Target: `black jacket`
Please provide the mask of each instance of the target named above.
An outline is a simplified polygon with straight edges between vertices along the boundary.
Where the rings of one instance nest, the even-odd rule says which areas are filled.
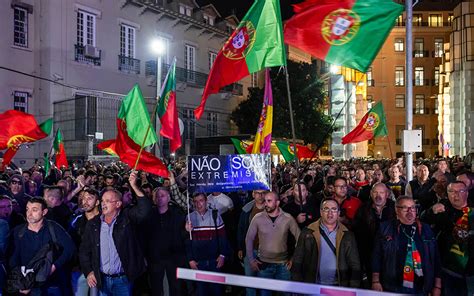
[[[131,283],[145,271],[145,261],[142,249],[137,238],[135,227],[146,219],[150,213],[152,208],[151,201],[146,198],[139,198],[135,206],[121,210],[116,220],[113,231],[113,236],[115,245],[124,270]],[[99,287],[101,286],[100,267],[100,239],[101,219],[99,215],[88,221],[79,251],[79,257],[81,269],[86,277],[93,270]]]

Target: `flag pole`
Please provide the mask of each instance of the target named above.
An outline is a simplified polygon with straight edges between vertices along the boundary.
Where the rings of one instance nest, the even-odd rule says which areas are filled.
[[[141,145],[140,144],[140,149],[138,154],[137,157],[133,170],[136,170],[137,166],[138,166],[139,160],[144,149],[144,146],[146,142],[146,140],[151,129],[152,122],[154,121],[156,112],[158,107],[160,97],[158,97],[156,101],[154,109],[153,108],[153,113],[151,117],[150,122]],[[156,147],[161,153],[161,151],[158,146]]]
[[[392,160],[393,159],[393,155],[392,150],[391,143],[389,135],[386,136],[387,139],[390,152],[390,156]]]

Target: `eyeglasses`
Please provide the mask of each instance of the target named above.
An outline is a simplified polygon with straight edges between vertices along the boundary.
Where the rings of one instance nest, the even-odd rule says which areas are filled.
[[[409,207],[405,206],[397,206],[397,208],[401,210],[403,212],[410,212],[408,211],[416,212],[417,210],[416,206]]]
[[[462,189],[460,190],[449,190],[446,192],[453,194],[455,193],[460,194],[466,193],[467,191],[466,189]]]
[[[337,188],[342,189],[347,189],[347,185],[338,185],[333,187]]]
[[[321,210],[325,213],[333,212],[332,213],[340,212],[339,211],[339,209],[337,208],[328,208],[326,207]]]

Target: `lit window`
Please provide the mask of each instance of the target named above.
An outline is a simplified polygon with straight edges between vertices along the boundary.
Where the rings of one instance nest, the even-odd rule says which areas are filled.
[[[444,51],[443,49],[444,43],[442,38],[435,38],[434,45],[434,57],[442,57]]]
[[[395,97],[395,107],[398,108],[405,108],[405,95],[403,94],[397,94]]]
[[[428,22],[430,27],[442,27],[443,25],[442,18],[442,14],[430,14],[429,17]]]
[[[415,108],[414,113],[417,114],[425,114],[425,96],[423,95],[416,95],[415,98]]]
[[[404,39],[402,38],[395,38],[394,47],[395,47],[395,51],[398,52],[403,52],[404,50]]]
[[[421,86],[425,85],[424,80],[424,68],[422,67],[415,67],[414,75],[415,77],[415,81],[414,85],[417,86]]]
[[[404,77],[405,79],[404,67],[402,66],[397,66],[395,69],[395,85],[398,86],[404,86]]]

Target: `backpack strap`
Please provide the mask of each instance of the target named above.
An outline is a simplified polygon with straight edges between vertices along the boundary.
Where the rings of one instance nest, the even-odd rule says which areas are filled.
[[[27,225],[27,224],[26,222],[20,230],[19,229],[18,236],[20,240],[21,240],[24,235],[26,231]]]
[[[53,242],[54,243],[56,244],[57,242],[57,238],[54,228],[53,223],[48,220],[45,220],[46,223],[48,227],[49,232]]]

